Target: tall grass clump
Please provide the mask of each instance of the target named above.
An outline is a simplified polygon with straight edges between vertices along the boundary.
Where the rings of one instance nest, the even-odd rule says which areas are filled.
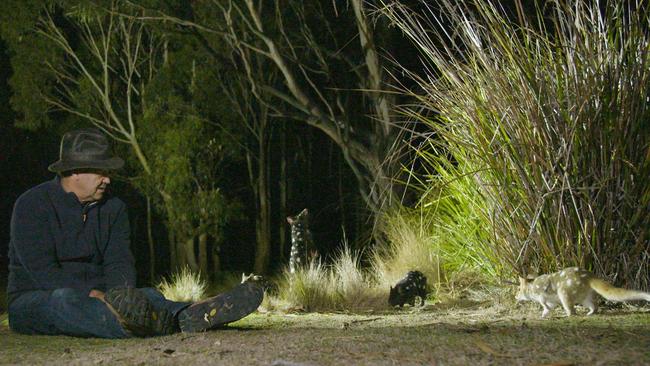
[[[387,240],[387,245],[378,248],[372,253],[370,263],[377,285],[387,289],[403,278],[408,271],[417,270],[421,272],[427,277],[428,283],[434,286],[440,282],[440,277],[444,277],[439,257],[439,251],[431,244],[437,240],[431,233],[431,228],[422,223],[426,222],[414,213],[408,212],[404,209],[399,212],[394,212],[386,215],[382,231]]]
[[[178,271],[173,273],[169,281],[163,278],[157,287],[162,294],[169,300],[183,302],[194,302],[202,300],[204,298],[207,287],[207,282],[199,273],[193,272],[189,267],[185,267]]]
[[[278,296],[281,302],[288,304],[289,308],[313,311],[350,310],[375,309],[385,307],[388,296],[388,288],[383,291],[376,288],[374,278],[361,269],[359,253],[351,251],[346,245],[337,254],[330,265],[326,265],[318,260],[312,260],[308,266],[299,269],[294,273],[289,273],[288,269],[284,271],[283,277],[278,284]]]
[[[417,46],[425,63],[425,74],[411,73],[420,91],[409,93],[417,98],[417,106],[405,111],[429,127],[427,142],[421,146],[420,155],[431,170],[419,208],[430,215],[440,228],[454,229],[470,213],[480,225],[470,249],[490,262],[495,272],[545,272],[568,266],[581,266],[631,286],[648,288],[650,284],[650,209],[650,76],[649,7],[647,1],[540,1],[533,9],[516,0],[515,9],[505,10],[497,2],[486,0],[441,0],[432,5],[422,2],[423,12],[414,12],[396,2],[386,3],[382,10]]]
[[[278,295],[282,301],[288,303],[290,308],[308,311],[330,310],[334,308],[337,302],[335,289],[331,273],[319,260],[311,260],[308,266],[300,268],[291,274],[287,268],[283,273],[283,277],[278,281]]]

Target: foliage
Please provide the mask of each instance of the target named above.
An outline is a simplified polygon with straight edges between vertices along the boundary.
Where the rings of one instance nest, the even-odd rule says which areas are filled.
[[[173,230],[177,239],[194,237],[202,233],[209,233],[220,240],[222,227],[231,217],[234,206],[227,201],[218,187],[218,169],[223,158],[223,145],[216,134],[206,133],[206,125],[194,111],[178,98],[170,94],[167,98],[148,103],[140,130],[142,147],[149,153],[151,172],[134,181],[138,187],[152,196],[160,198],[156,201],[160,210],[165,212],[169,229]]]
[[[47,68],[43,67],[43,60],[49,60],[54,64],[60,63],[64,56],[57,48],[35,32],[35,27],[44,8],[51,6],[55,2],[34,0],[25,1],[17,0],[8,0],[0,3],[0,31],[11,56],[11,66],[13,73],[8,81],[12,90],[11,105],[12,109],[17,112],[17,125],[34,129],[45,126],[50,128],[52,124],[52,116],[47,112],[50,108],[43,98],[44,91],[54,87],[55,83],[55,77]]]
[[[422,174],[425,192],[420,203],[421,210],[436,217],[437,227],[455,228],[470,215],[478,221],[460,229],[459,236],[469,231],[468,248],[483,257],[479,262],[489,263],[488,272],[546,272],[567,266],[578,265],[637,287],[647,287],[650,272],[649,261],[650,145],[648,97],[650,93],[650,63],[647,3],[640,1],[631,3],[630,11],[621,3],[549,1],[534,14],[524,14],[518,0],[517,23],[493,2],[468,0],[455,2],[440,1],[440,9],[429,9],[430,13],[416,14],[398,5],[387,5],[384,10],[419,48],[427,65],[428,74],[421,76],[413,75],[424,94],[411,94],[419,99],[418,107],[405,111],[427,125],[430,132],[419,156],[444,156],[447,160],[424,158],[430,172]]]
[[[157,286],[166,299],[181,302],[194,302],[202,300],[205,296],[206,289],[208,285],[206,281],[199,272],[194,272],[188,267],[184,267],[180,270],[173,273],[169,281],[163,278],[161,282]]]

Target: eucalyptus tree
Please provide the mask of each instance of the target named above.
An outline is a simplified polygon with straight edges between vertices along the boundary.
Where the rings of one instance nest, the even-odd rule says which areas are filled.
[[[236,73],[227,77],[219,77],[219,83],[228,102],[239,117],[240,122],[245,128],[247,133],[241,137],[241,144],[245,157],[249,182],[255,201],[255,225],[256,247],[254,266],[255,273],[266,273],[271,259],[272,245],[272,223],[271,154],[272,123],[275,117],[271,116],[271,109],[268,104],[261,102],[260,94],[265,92],[249,88],[248,78],[262,77],[266,80],[272,80],[277,77],[276,73],[268,69],[268,65],[259,62],[255,64],[246,65],[256,70],[246,76]]]
[[[257,2],[250,0],[224,0],[186,4],[190,9],[188,16],[182,17],[150,7],[143,19],[169,22],[194,29],[196,36],[205,39],[219,40],[229,45],[239,67],[232,71],[241,73],[258,102],[266,106],[275,115],[307,124],[321,131],[341,149],[346,162],[355,175],[361,195],[369,208],[376,213],[392,202],[390,178],[393,166],[387,164],[386,155],[398,132],[391,113],[394,102],[387,85],[387,75],[381,61],[379,40],[390,31],[380,19],[371,18],[363,0],[352,0],[348,2],[282,0],[270,2]],[[266,78],[259,75],[274,71],[278,78]],[[268,66],[263,68],[256,67],[261,63]]]

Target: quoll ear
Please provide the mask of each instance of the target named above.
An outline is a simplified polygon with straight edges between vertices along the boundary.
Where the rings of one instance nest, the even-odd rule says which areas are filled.
[[[287,216],[287,221],[289,224],[293,224],[294,220],[290,215],[288,218]]]

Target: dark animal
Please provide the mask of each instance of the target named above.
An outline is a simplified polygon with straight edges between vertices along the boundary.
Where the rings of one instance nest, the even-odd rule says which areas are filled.
[[[298,268],[304,266],[308,263],[308,255],[316,255],[316,253],[308,223],[308,211],[306,208],[297,215],[287,217],[287,220],[291,227],[291,246],[289,266],[289,270],[291,274],[295,273]]]
[[[395,286],[390,288],[389,300],[388,301],[391,306],[398,306],[402,307],[405,303],[415,306],[415,298],[416,296],[420,297],[420,306],[424,306],[425,300],[427,294],[426,287],[426,278],[420,271],[409,271],[405,277],[398,282]]]

